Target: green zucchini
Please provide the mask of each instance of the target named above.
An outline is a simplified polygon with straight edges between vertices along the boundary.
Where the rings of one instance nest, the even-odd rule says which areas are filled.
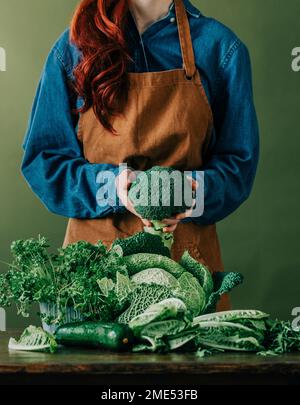
[[[133,343],[133,335],[131,331],[127,326],[116,323],[107,323],[101,322],[83,321],[85,322],[72,323],[63,325],[58,328],[55,334],[55,336],[57,343],[67,346],[78,346],[99,348],[103,349],[121,351],[130,349]]]

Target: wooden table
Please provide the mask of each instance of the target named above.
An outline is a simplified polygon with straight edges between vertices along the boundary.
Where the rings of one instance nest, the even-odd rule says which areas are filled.
[[[9,352],[7,348],[9,336],[19,336],[15,333],[0,333],[0,384],[61,384],[65,385],[72,384],[110,385],[117,384],[169,384],[173,385],[182,384],[208,385],[231,384],[300,384],[300,354],[293,354],[275,357],[263,357],[252,354],[227,354],[217,355],[201,359],[192,353],[182,354],[140,354],[103,352],[94,350],[62,349],[56,354],[51,354],[27,352]]]

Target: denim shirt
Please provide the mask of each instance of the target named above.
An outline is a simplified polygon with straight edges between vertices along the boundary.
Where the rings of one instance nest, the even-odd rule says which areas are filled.
[[[249,196],[253,183],[258,161],[259,145],[258,126],[253,99],[250,58],[246,47],[232,31],[214,19],[206,17],[195,7],[188,0],[184,0],[189,20],[197,68],[200,73],[205,91],[213,112],[214,128],[209,148],[209,159],[203,168],[205,175],[205,207],[203,216],[191,219],[199,224],[212,224],[226,217],[239,207]],[[72,111],[82,103],[72,92],[68,83],[73,77],[72,73],[80,58],[80,51],[69,41],[69,30],[66,30],[52,48],[45,64],[34,102],[24,143],[24,157],[22,165],[22,171],[31,188],[51,212],[71,218],[100,218],[116,212],[121,212],[126,209],[118,204],[101,206],[96,202],[96,195],[99,185],[95,182],[99,172],[109,170],[118,173],[120,168],[103,162],[96,164],[89,163],[84,157],[82,147],[77,138],[77,129],[78,117]],[[175,8],[173,2],[167,15],[149,26],[141,36],[138,31],[131,14],[126,34],[133,61],[127,70],[134,72],[160,71],[182,68],[182,58],[175,15]]]

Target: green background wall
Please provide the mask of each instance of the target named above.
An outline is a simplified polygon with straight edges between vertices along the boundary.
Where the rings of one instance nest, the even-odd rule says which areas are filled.
[[[300,203],[299,175],[300,171],[299,103],[300,99],[300,75],[291,71],[291,49],[300,45],[300,0],[193,0],[194,4],[199,7],[204,14],[213,16],[231,27],[248,46],[252,56],[255,96],[261,131],[261,160],[255,187],[251,198],[233,215],[219,225],[225,263],[227,270],[239,270],[246,275],[245,285],[233,294],[234,307],[252,307],[261,308],[276,316],[289,318],[292,308],[300,305],[299,285],[300,281],[299,211]],[[22,155],[21,146],[33,97],[43,64],[51,45],[69,23],[76,0],[0,0],[0,47],[5,47],[7,54],[7,72],[0,72],[0,218],[0,259],[9,260],[9,245],[12,240],[40,235],[46,235],[56,247],[62,242],[66,220],[47,212],[22,179],[19,168]],[[29,322],[16,317],[15,311],[11,309],[8,314],[8,327],[23,326]]]

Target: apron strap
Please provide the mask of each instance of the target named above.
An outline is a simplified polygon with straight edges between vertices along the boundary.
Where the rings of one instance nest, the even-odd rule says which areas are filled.
[[[186,73],[187,78],[192,79],[196,72],[196,68],[195,59],[191,35],[189,22],[187,14],[183,0],[174,0],[178,29],[181,49],[183,61],[183,67]]]

